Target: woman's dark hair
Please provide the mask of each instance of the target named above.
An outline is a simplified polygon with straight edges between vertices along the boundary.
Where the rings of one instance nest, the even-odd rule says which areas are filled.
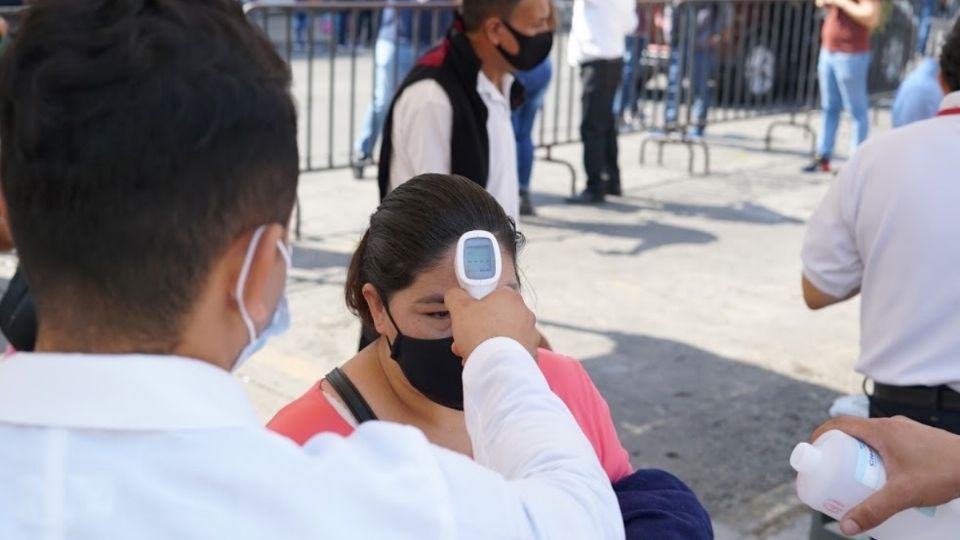
[[[958,18],[951,29],[946,38],[941,52],[940,65],[943,80],[952,92],[960,90],[960,18]]]
[[[387,302],[394,293],[411,285],[419,273],[434,266],[445,252],[453,247],[463,234],[472,230],[484,230],[492,233],[516,265],[516,256],[523,243],[523,237],[497,201],[479,185],[461,176],[437,174],[424,174],[411,179],[387,195],[371,218],[369,227],[363,236],[350,264],[345,287],[345,296],[347,307],[367,325],[372,326],[372,317],[362,293],[363,285],[370,282],[378,291],[383,301]]]

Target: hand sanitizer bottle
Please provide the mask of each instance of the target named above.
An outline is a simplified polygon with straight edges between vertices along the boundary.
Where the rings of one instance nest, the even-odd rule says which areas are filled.
[[[814,509],[838,520],[884,485],[886,478],[884,466],[880,456],[871,448],[862,442],[840,431],[832,430],[822,435],[813,444],[803,443],[798,444],[791,455],[790,464],[798,473],[797,482],[797,493],[802,502]],[[881,525],[865,533],[876,540],[948,540],[960,538],[960,499],[939,507],[909,509],[898,513]]]

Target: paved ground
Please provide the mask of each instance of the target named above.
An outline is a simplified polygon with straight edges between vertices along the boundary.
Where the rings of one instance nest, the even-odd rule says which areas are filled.
[[[831,399],[858,389],[861,381],[850,369],[857,351],[857,306],[854,302],[819,313],[808,312],[801,302],[799,251],[806,221],[833,177],[799,175],[809,144],[798,131],[779,131],[776,153],[759,150],[768,119],[713,127],[710,138],[715,173],[708,177],[688,175],[684,148],[668,147],[666,167],[638,165],[639,135],[621,138],[626,196],[599,208],[567,207],[561,199],[570,189],[568,172],[561,166],[538,161],[533,182],[539,215],[521,224],[529,243],[521,258],[528,298],[556,349],[581,359],[610,403],[622,439],[637,467],[660,467],[678,474],[698,492],[715,518],[718,538],[806,538],[807,519],[793,494],[792,475],[786,463],[791,449],[823,419]],[[290,295],[295,330],[273,342],[241,372],[264,419],[354,352],[359,325],[344,309],[341,290],[347,262],[377,198],[374,181],[353,181],[347,171],[304,175],[301,185],[305,237],[296,245]],[[556,155],[579,163],[580,146],[562,148]]]

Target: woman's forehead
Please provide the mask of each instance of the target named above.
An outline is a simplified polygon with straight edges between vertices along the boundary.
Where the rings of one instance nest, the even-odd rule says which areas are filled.
[[[412,285],[402,292],[409,294],[414,303],[443,303],[443,296],[446,291],[459,285],[456,275],[455,266],[455,247],[451,247],[435,264],[423,270],[416,275]],[[512,257],[502,250],[502,274],[501,283],[505,285],[515,284],[517,280]]]

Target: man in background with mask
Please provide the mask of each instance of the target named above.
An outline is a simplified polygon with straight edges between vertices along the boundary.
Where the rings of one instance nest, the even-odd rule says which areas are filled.
[[[250,26],[236,0],[39,0],[28,10],[16,39],[0,59],[1,215],[9,217],[24,274],[35,295],[39,329],[35,353],[22,353],[0,362],[0,539],[136,539],[283,538],[497,539],[623,538],[623,526],[617,502],[594,452],[566,407],[553,395],[528,352],[538,340],[533,317],[517,293],[503,288],[479,303],[457,288],[446,293],[457,351],[466,359],[463,376],[467,423],[477,463],[428,444],[421,431],[374,421],[348,438],[320,435],[302,449],[262,428],[240,383],[229,374],[266,339],[286,326],[285,285],[290,264],[287,225],[296,197],[298,170],[295,108],[289,91],[290,72],[267,39]]]
[[[388,114],[384,127],[378,179],[381,197],[408,179],[423,173],[457,174],[470,179],[487,189],[516,222],[519,217],[519,188],[516,149],[511,113],[523,100],[523,88],[514,79],[513,72],[528,70],[538,65],[549,55],[553,41],[551,0],[464,0],[459,15],[441,45],[420,59],[399,89]]]

